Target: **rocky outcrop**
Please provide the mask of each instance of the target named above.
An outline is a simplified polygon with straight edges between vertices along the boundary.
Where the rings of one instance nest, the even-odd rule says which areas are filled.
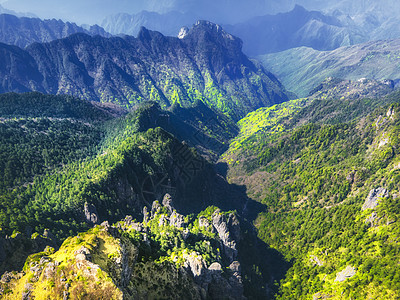
[[[207,268],[203,258],[195,252],[190,253],[184,253],[185,267],[194,277],[196,284],[198,284],[202,291],[203,298],[210,299],[246,299],[243,295],[243,286],[241,274],[241,267],[239,262],[235,261],[230,264],[228,269],[224,275],[221,264],[217,262],[213,263]]]
[[[168,209],[171,213],[174,211],[173,202],[171,195],[167,193],[168,194],[165,194],[163,198],[162,205]]]
[[[381,198],[385,198],[389,197],[389,193],[387,189],[380,187],[379,188],[373,189],[371,190],[364,203],[362,207],[362,210],[371,209],[375,209],[378,205]]]
[[[178,38],[181,39],[185,38],[189,31],[189,28],[185,26],[181,28],[178,34]]]
[[[340,272],[339,271],[336,275],[335,281],[338,282],[342,282],[346,280],[347,279],[351,278],[356,275],[356,270],[355,268],[351,266],[347,266],[345,269]]]
[[[31,279],[28,286],[15,292],[16,297],[28,299],[43,287],[38,282],[54,287],[62,298],[68,299],[76,297],[75,293],[77,285],[89,295],[98,295],[95,297],[112,297],[108,290],[112,291],[120,299],[154,298],[197,299],[244,299],[241,264],[237,259],[237,244],[241,236],[239,221],[234,213],[227,213],[217,210],[211,215],[207,213],[198,219],[186,218],[177,212],[173,205],[173,198],[166,194],[161,205],[157,200],[153,202],[150,216],[145,209],[145,222],[136,222],[132,216],[127,216],[121,221],[111,226],[107,221],[75,237],[68,238],[57,252],[49,247],[43,252],[30,255],[25,264],[24,271]],[[0,291],[16,287],[17,277],[6,273],[0,282]],[[47,239],[53,235],[47,230],[42,237]],[[88,286],[80,286],[82,277]],[[96,283],[100,288],[98,292],[95,287]],[[86,210],[91,211],[87,204]]]
[[[16,271],[21,270],[25,260],[30,254],[44,251],[48,247],[57,249],[58,247],[57,240],[51,232],[47,229],[41,234],[36,233],[29,237],[26,234],[18,233],[11,237],[0,238],[0,274],[6,271]]]
[[[185,226],[185,221],[184,216],[180,214],[175,211],[171,214],[170,219],[170,225],[175,227],[178,228],[184,228]]]
[[[324,262],[317,257],[318,256],[312,255],[310,256],[310,260],[314,265],[319,266],[323,266],[324,264]]]
[[[88,224],[92,225],[99,224],[99,218],[96,207],[93,205],[86,202],[84,206],[84,210],[85,220]]]
[[[239,222],[234,214],[230,214],[228,218],[219,210],[218,210],[213,213],[212,218],[212,225],[216,230],[221,241],[223,252],[228,260],[229,262],[233,262],[237,257],[238,252],[237,248],[237,244],[240,239],[240,229]]]

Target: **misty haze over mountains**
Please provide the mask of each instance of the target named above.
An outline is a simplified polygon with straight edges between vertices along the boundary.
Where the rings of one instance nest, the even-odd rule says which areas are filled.
[[[105,17],[119,13],[136,14],[144,10],[160,13],[175,11],[182,13],[196,14],[200,18],[219,23],[232,24],[244,21],[252,17],[290,11],[297,4],[303,6],[309,10],[317,10],[331,14],[337,10],[356,18],[362,18],[366,14],[373,13],[375,18],[382,22],[388,18],[397,17],[400,6],[400,2],[393,0],[384,1],[366,0],[347,0],[337,1],[329,0],[325,1],[321,0],[207,0],[140,0],[132,1],[124,0],[110,1],[106,0],[64,1],[43,0],[39,1],[23,0],[6,0],[1,3],[4,8],[20,12],[31,12],[42,18],[58,18],[79,23],[100,24]]]

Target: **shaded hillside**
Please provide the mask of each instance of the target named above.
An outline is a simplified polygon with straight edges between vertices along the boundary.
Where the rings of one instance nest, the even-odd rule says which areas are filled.
[[[227,147],[227,142],[237,129],[228,118],[212,111],[203,104],[186,109],[177,107],[170,111],[163,111],[156,103],[149,103],[124,116],[115,118],[121,112],[65,96],[46,96],[36,93],[20,95],[11,93],[0,96],[0,120],[2,157],[0,167],[1,210],[0,215],[1,228],[5,234],[11,234],[14,230],[43,232],[44,228],[50,228],[61,239],[71,233],[103,220],[119,220],[129,213],[137,217],[141,215],[144,206],[151,206],[152,202],[167,193],[174,196],[175,207],[181,212],[192,213],[214,204],[226,210],[235,209],[241,213],[246,205],[253,210],[251,202],[240,187],[231,186],[219,175],[214,172],[212,165],[188,145],[195,146],[207,158],[216,156]],[[85,215],[85,202],[97,207],[96,221]],[[23,103],[25,110],[19,109]],[[212,120],[204,119],[211,116]]]
[[[226,285],[224,294],[235,292],[235,297],[244,292],[257,298],[271,293],[273,278],[282,278],[288,265],[277,252],[271,250],[257,238],[250,223],[246,219],[252,220],[264,207],[247,198],[244,187],[228,184],[223,176],[214,171],[213,165],[199,155],[193,146],[206,158],[216,159],[237,131],[235,124],[228,118],[200,103],[188,108],[175,106],[169,111],[162,110],[157,103],[151,102],[140,105],[133,111],[120,117],[124,113],[120,109],[88,102],[67,96],[44,95],[37,93],[18,94],[9,93],[0,96],[0,159],[0,225],[2,233],[0,240],[0,270],[20,270],[27,255],[44,250],[49,256],[44,247],[50,246],[56,249],[64,239],[104,221],[115,222],[130,214],[139,221],[146,217],[146,210],[154,216],[155,199],[164,205],[160,212],[167,216],[158,216],[151,228],[144,229],[151,225],[143,223],[143,236],[148,237],[136,241],[146,248],[150,239],[151,246],[144,259],[149,265],[156,266],[159,259],[174,259],[170,254],[174,251],[181,255],[184,248],[203,256],[205,276],[211,263],[217,262],[226,267],[232,263],[233,256],[243,263],[241,268],[246,276],[240,279],[235,287],[230,280]],[[197,231],[200,225],[195,215],[213,204],[226,211],[235,210],[244,228],[243,234],[232,249],[225,253],[225,248],[235,244],[224,231],[215,239],[215,228],[224,229],[221,214],[216,212],[210,232],[212,239],[207,239],[207,232]],[[154,270],[151,276],[163,276],[163,270],[178,272],[182,266],[179,261],[178,265]],[[13,282],[0,287],[0,293],[22,292]],[[185,232],[173,226],[185,223],[191,233],[189,241]],[[99,263],[101,268],[121,288],[115,275]],[[95,245],[95,253],[102,255],[103,247],[101,243]],[[171,226],[157,225],[167,219],[172,221]],[[203,214],[209,219],[216,207]],[[205,289],[212,295],[219,295],[215,289]],[[42,286],[35,286],[31,290],[40,293]],[[176,212],[166,214],[172,204]],[[10,280],[18,279],[10,273],[6,273]],[[175,247],[182,238],[181,251]],[[132,287],[124,287],[123,292],[132,291]],[[168,198],[173,202],[162,201]],[[165,236],[172,238],[163,241]],[[188,281],[193,279],[189,273]],[[62,263],[67,267],[67,260]],[[205,282],[210,283],[206,276]],[[96,264],[100,261],[90,261]],[[68,291],[73,295],[73,289]]]

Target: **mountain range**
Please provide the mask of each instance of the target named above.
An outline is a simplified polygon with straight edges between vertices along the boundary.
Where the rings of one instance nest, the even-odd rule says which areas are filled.
[[[67,37],[72,34],[77,33],[85,33],[91,35],[100,35],[106,37],[112,36],[106,32],[100,26],[91,26],[87,29],[76,25],[76,24],[53,19],[51,20],[42,20],[38,18],[31,18],[23,17],[19,18],[13,15],[7,14],[0,14],[0,42],[7,44],[14,45],[24,48],[33,43],[43,43]]]
[[[186,13],[182,13],[177,11],[173,11],[162,14],[156,12],[142,11],[136,14],[121,13],[108,16],[101,22],[101,26],[107,31],[115,35],[124,34],[135,36],[139,33],[141,27],[145,27],[151,30],[157,31],[169,36],[178,36],[180,29],[185,26],[190,27],[200,19],[196,14]]]
[[[257,16],[238,23],[222,25],[226,30],[244,41],[244,51],[247,55],[254,56],[274,52],[278,52],[296,47],[305,46],[318,50],[333,50],[343,46],[348,46],[376,40],[399,38],[400,34],[398,27],[400,20],[395,16],[378,16],[370,11],[354,14],[346,14],[339,10],[335,10],[330,12],[310,11],[299,5],[295,5],[291,11],[272,15]],[[195,13],[184,13],[176,11],[161,14],[156,12],[143,11],[136,14],[123,14],[111,15],[103,20],[101,24],[107,31],[116,34],[122,34],[137,35],[142,25],[152,30],[159,31],[166,35],[176,36],[182,26],[190,27],[200,16]]]
[[[363,31],[354,26],[349,26],[334,16],[329,16],[317,11],[308,11],[297,4],[292,11],[275,15],[267,15],[253,18],[245,22],[225,27],[231,33],[238,36],[243,39],[245,45],[244,50],[248,55],[254,56],[273,52],[277,52],[302,46],[307,46],[317,50],[332,50],[342,46],[346,46],[356,44],[366,40]]]
[[[286,51],[259,56],[259,58],[263,65],[276,75],[288,89],[294,92],[300,96],[305,96],[319,83],[328,77],[333,77],[354,80],[365,78],[379,80],[384,80],[391,79],[397,81],[400,77],[398,65],[400,57],[399,47],[400,43],[399,39],[392,40],[374,41],[346,47],[342,47],[332,51],[319,51],[309,48],[303,47],[286,50]]]
[[[137,38],[129,36],[108,38],[78,34],[48,43],[32,44],[24,50],[2,44],[1,48],[3,61],[0,72],[3,78],[0,91],[5,92],[22,92],[34,90],[54,94],[68,94],[91,100],[117,103],[125,107],[131,107],[145,100],[155,100],[165,107],[169,107],[175,104],[186,106],[200,100],[212,107],[237,119],[256,108],[285,101],[289,99],[283,87],[276,78],[257,63],[248,59],[241,51],[242,45],[241,40],[227,33],[219,26],[202,20],[180,38],[166,37],[159,33],[142,28]]]

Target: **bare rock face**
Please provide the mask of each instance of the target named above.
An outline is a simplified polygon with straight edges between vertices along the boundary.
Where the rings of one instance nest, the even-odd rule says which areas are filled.
[[[185,38],[189,32],[189,28],[185,26],[181,28],[179,34],[178,33],[178,38],[181,39]]]
[[[345,269],[340,272],[337,273],[335,281],[338,282],[342,282],[349,278],[354,277],[356,273],[356,269],[355,268],[351,266],[347,266]]]
[[[378,206],[380,198],[385,198],[389,197],[389,192],[387,189],[380,187],[379,188],[373,189],[371,190],[362,207],[362,210],[370,209],[374,209]]]
[[[222,267],[219,263],[215,262],[211,264],[207,270],[202,278],[202,282],[201,286],[207,290],[207,298],[212,299],[246,299],[243,295],[243,285],[241,275],[241,267],[239,262],[235,261],[231,263],[225,276],[222,275]]]
[[[211,225],[212,227],[212,225],[206,217],[202,216],[200,216],[198,221],[199,223],[199,227],[202,228],[206,228],[206,229],[210,227]],[[212,228],[214,228],[213,226]]]
[[[147,223],[149,219],[149,215],[148,210],[146,206],[144,206],[143,209],[143,223]]]
[[[175,211],[171,214],[170,219],[170,225],[175,227],[178,228],[183,228],[185,227],[185,223],[184,216],[180,214]]]
[[[170,194],[166,193],[168,194],[165,194],[163,198],[162,205],[167,208],[168,208],[168,210],[172,213],[174,210],[173,204],[173,200]]]
[[[151,213],[151,218],[155,218],[154,217],[159,210],[161,210],[162,206],[160,205],[158,201],[154,201],[152,204]]]
[[[84,213],[86,222],[92,225],[99,224],[99,218],[96,207],[93,205],[86,202],[84,206]]]
[[[193,275],[195,279],[200,276],[203,275],[206,269],[206,264],[202,256],[193,251],[194,252],[188,253],[183,253],[183,257],[185,261],[184,265],[187,270],[190,270]]]
[[[237,243],[240,238],[240,230],[239,223],[237,219],[233,214],[229,215],[228,221],[223,213],[222,215],[221,210],[216,210],[212,216],[212,224],[215,228],[218,233],[219,237],[221,241],[223,250],[225,255],[229,262],[233,262],[236,258],[238,253],[237,247]]]

